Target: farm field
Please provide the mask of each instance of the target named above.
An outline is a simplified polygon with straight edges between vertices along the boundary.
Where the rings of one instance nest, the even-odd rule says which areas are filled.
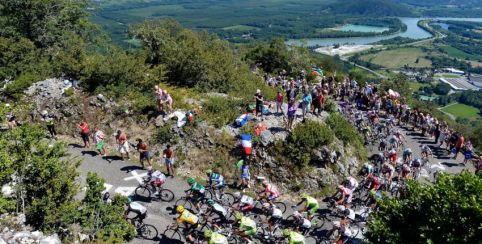
[[[382,51],[372,54],[368,54],[361,57],[362,60],[369,62],[388,68],[401,68],[408,64],[409,67],[422,68],[429,68],[432,64],[430,60],[424,58],[427,54],[420,48],[402,48]]]
[[[450,105],[441,109],[443,111],[447,113],[449,113],[457,117],[458,118],[475,119],[481,118],[479,109],[476,108],[471,106],[459,103],[455,103],[457,104]]]
[[[461,59],[477,60],[482,59],[482,57],[481,57],[477,55],[473,55],[462,51],[458,49],[451,46],[441,46],[442,50],[447,53],[448,56],[456,58]]]

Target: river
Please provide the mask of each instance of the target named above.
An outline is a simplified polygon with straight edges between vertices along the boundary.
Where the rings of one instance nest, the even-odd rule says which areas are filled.
[[[428,18],[405,18],[399,18],[407,27],[406,31],[401,32],[389,35],[381,36],[359,37],[332,38],[299,39],[294,39],[287,42],[289,44],[301,45],[302,44],[309,46],[331,46],[335,44],[351,44],[362,45],[374,43],[383,40],[389,39],[400,36],[419,40],[432,37],[430,33],[419,27],[417,24],[420,20],[428,19]],[[429,19],[441,20],[452,20],[467,21],[482,22],[482,18],[431,18]]]

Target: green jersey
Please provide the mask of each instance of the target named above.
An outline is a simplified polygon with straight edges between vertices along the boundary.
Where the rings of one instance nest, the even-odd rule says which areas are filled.
[[[197,182],[196,182],[191,186],[191,190],[202,193],[204,193],[205,189],[205,187],[201,184],[200,184]]]
[[[247,217],[242,217],[241,221],[240,222],[240,229],[251,230],[255,230],[256,228],[256,223],[251,218]]]
[[[213,232],[209,242],[209,244],[228,244],[227,238],[223,235],[215,232]]]
[[[289,237],[289,244],[305,244],[305,240],[304,236],[297,232],[291,231]]]

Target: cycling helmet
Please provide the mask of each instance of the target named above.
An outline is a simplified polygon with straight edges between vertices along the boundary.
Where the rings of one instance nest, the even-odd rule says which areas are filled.
[[[290,235],[290,230],[288,229],[283,229],[282,233],[283,231],[283,236],[287,237],[288,236]]]
[[[210,238],[212,235],[212,230],[206,230],[204,233],[204,237],[206,238]]]
[[[176,210],[179,214],[180,213],[184,212],[185,209],[184,208],[182,205],[178,205],[176,208]]]
[[[210,169],[209,168],[206,172],[207,176],[208,175],[212,174],[213,171]]]
[[[306,199],[308,196],[308,194],[307,193],[303,193],[300,195],[302,199]]]
[[[195,183],[195,179],[190,177],[190,178],[187,179],[187,183],[191,185]]]
[[[212,199],[208,199],[207,202],[209,205],[214,205],[215,203],[216,202]]]
[[[234,215],[234,216],[236,220],[240,220],[243,216],[242,213],[238,212],[237,211]]]

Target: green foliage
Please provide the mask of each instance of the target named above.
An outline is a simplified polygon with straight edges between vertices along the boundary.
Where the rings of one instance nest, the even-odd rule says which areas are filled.
[[[0,36],[6,36],[10,37],[17,36],[21,36],[29,39],[38,47],[47,49],[56,45],[65,34],[70,33],[82,34],[89,22],[87,21],[88,15],[86,9],[89,1],[85,0],[74,1],[64,0],[44,0],[40,1],[22,0],[17,1],[4,1],[1,3],[0,10]]]
[[[105,55],[97,54],[86,57],[84,74],[81,79],[85,81],[86,88],[90,91],[94,91],[99,87],[104,90],[114,94],[109,94],[118,97],[124,96],[129,88],[139,91],[145,91],[150,90],[164,77],[163,66],[156,66],[152,67],[144,63],[147,54],[143,52],[133,54],[118,48],[111,48]]]
[[[64,90],[64,95],[68,97],[72,97],[70,96],[74,95],[74,89],[72,88],[68,88]]]
[[[241,114],[241,107],[244,103],[240,100],[236,100],[232,98],[227,98],[215,96],[208,98],[205,102],[203,106],[202,114],[200,115],[200,119],[207,121],[216,127],[219,128],[223,126],[234,122],[237,117]]]
[[[127,202],[127,198],[119,195],[115,195],[111,204],[107,204],[102,201],[102,191],[105,189],[104,184],[104,180],[99,177],[96,173],[89,172],[86,179],[87,185],[86,195],[82,201],[82,206],[80,215],[81,226],[89,233],[95,233],[98,240],[113,243],[119,243],[132,240],[136,234],[135,228],[123,218],[124,209]]]
[[[31,86],[34,82],[42,80],[42,77],[34,74],[22,74],[16,79],[7,85],[6,89],[5,90],[5,94],[9,96],[10,97],[18,99],[19,98],[23,95],[23,91],[27,88]]]
[[[226,92],[232,89],[233,85],[237,80],[237,67],[233,53],[227,42],[222,40],[217,37],[204,32],[198,33],[184,28],[178,23],[170,19],[164,20],[147,20],[140,24],[134,25],[129,28],[129,32],[131,36],[141,41],[148,54],[146,61],[152,65],[164,64],[169,72],[167,73],[168,81],[173,84],[190,87],[196,87],[204,91],[212,90],[222,92]]]
[[[152,140],[151,143],[154,144],[158,144],[175,143],[177,139],[177,138],[176,134],[171,131],[171,125],[169,124],[167,124],[162,127],[158,128],[154,134],[151,140]]]
[[[34,63],[39,59],[38,51],[34,45],[31,41],[25,38],[8,38],[0,37],[0,80],[9,79],[14,79],[23,72],[30,72],[35,70]]]
[[[15,199],[20,209],[25,209],[27,222],[35,228],[47,231],[52,231],[59,225],[58,220],[69,213],[67,210],[72,208],[73,198],[77,193],[78,188],[74,180],[77,176],[76,168],[80,162],[62,159],[65,155],[64,146],[59,143],[50,146],[41,140],[44,131],[39,128],[35,127],[22,126],[1,135],[2,140],[7,141],[0,149],[0,155],[9,155],[9,161],[1,166],[6,168],[8,173],[14,171],[20,182],[14,188],[16,192],[24,192],[24,194],[18,194]],[[4,175],[2,181],[6,180]]]
[[[399,92],[401,96],[406,98],[410,97],[411,93],[409,85],[409,79],[405,74],[401,73],[398,73],[391,81],[385,80],[380,84],[380,92],[386,92],[390,89]]]
[[[297,163],[298,167],[306,166],[310,162],[313,151],[320,148],[325,145],[329,145],[333,142],[334,136],[333,132],[325,125],[315,121],[307,120],[305,123],[299,124],[295,127],[292,133],[289,137],[287,141],[286,152],[287,156]]]
[[[370,242],[375,243],[478,243],[482,238],[481,226],[482,220],[482,198],[479,193],[482,188],[482,178],[466,171],[456,175],[441,174],[436,184],[432,185],[415,182],[409,182],[407,189],[408,193],[400,199],[394,198],[384,198],[379,204],[378,210],[373,213],[366,236]]]
[[[354,148],[355,154],[360,160],[365,160],[367,157],[367,153],[366,149],[364,145],[364,139],[360,134],[344,117],[337,113],[331,113],[329,117],[326,119],[325,123],[331,128],[334,133],[336,137],[345,143],[345,145],[350,145]]]

